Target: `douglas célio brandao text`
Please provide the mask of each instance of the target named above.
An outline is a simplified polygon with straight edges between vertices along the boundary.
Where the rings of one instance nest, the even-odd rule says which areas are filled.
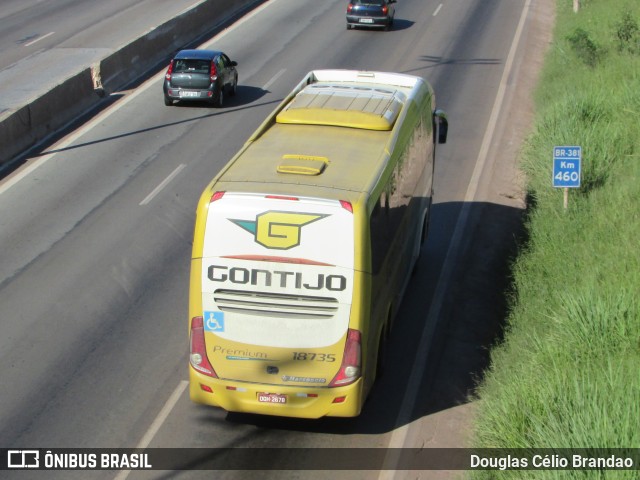
[[[600,457],[596,456],[586,456],[578,454],[574,454],[565,456],[556,454],[537,454],[521,457],[512,455],[500,456],[484,456],[473,454],[470,457],[470,467],[473,469],[495,469],[499,470],[520,469],[633,469],[637,468],[634,458],[610,455]]]

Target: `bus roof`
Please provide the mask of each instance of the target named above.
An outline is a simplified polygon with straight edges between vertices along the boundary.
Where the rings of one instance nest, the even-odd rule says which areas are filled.
[[[394,128],[408,102],[420,92],[425,92],[424,83],[419,77],[394,74],[348,71],[313,71],[309,76],[312,80],[302,84],[294,95],[288,97],[263,125],[261,129],[218,177],[216,189],[234,191],[277,193],[292,192],[300,195],[344,198],[348,191],[355,193],[365,192],[374,185],[381,174],[389,154],[389,149],[399,130]]]
[[[391,88],[385,88],[362,84],[321,83],[308,85],[304,90],[297,94],[294,98],[276,117],[277,123],[316,125],[328,125],[375,130],[391,130],[407,97],[401,91]]]

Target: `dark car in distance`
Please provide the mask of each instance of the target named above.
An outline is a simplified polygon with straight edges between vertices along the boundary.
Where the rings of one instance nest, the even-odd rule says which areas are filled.
[[[192,50],[180,50],[171,61],[166,73],[163,87],[164,93],[164,102],[167,106],[172,105],[175,100],[186,101],[208,101],[219,107],[223,106],[225,94],[235,95],[237,87],[238,75],[236,68],[238,62],[232,61],[224,52],[209,50]]]
[[[397,0],[351,0],[348,5],[346,14],[347,26],[347,30],[356,27],[381,28],[388,30],[392,27],[395,13],[395,9],[393,5]]]

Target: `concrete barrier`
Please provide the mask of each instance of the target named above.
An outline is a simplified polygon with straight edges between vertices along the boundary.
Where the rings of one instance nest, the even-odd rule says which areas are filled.
[[[63,127],[72,120],[96,105],[99,99],[94,90],[91,75],[91,69],[87,68],[68,78],[28,104],[17,109],[4,112],[0,117],[0,166],[15,156],[25,151]]]
[[[71,72],[67,78],[60,79],[60,83],[25,105],[0,113],[0,168],[22,153],[38,144],[76,118],[99,105],[105,92],[109,93],[117,91],[148,73],[177,50],[190,44],[212,30],[215,26],[256,6],[266,0],[205,0],[196,6],[126,44],[93,66],[87,65],[75,72]]]

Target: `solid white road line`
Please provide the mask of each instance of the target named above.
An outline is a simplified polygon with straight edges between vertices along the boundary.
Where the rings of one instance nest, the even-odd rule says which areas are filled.
[[[25,44],[24,43],[24,47],[28,47],[50,36],[54,34],[56,32],[49,32],[49,33],[35,39]]]
[[[174,179],[186,166],[185,164],[181,164],[162,182],[146,197],[141,201],[139,205],[145,205],[149,203],[162,189],[166,187],[166,185]]]
[[[263,85],[262,90],[268,90],[268,89],[280,76],[286,72],[286,69],[282,69],[272,77],[267,83]]]
[[[419,387],[424,376],[427,360],[431,347],[429,341],[433,334],[442,307],[445,294],[448,289],[456,259],[458,255],[463,235],[470,213],[471,206],[477,192],[481,175],[485,168],[488,153],[502,107],[509,78],[528,12],[531,5],[531,0],[527,0],[522,11],[520,19],[507,59],[498,91],[472,176],[467,189],[463,205],[461,209],[437,285],[431,305],[419,343],[421,347],[416,354],[408,383],[408,387],[402,402],[399,414],[395,424],[401,426],[392,433],[388,448],[403,448],[411,425],[411,419],[415,406]],[[378,478],[380,480],[388,480],[394,478],[394,474],[397,469],[397,459],[389,454],[385,461],[385,465]]]
[[[188,381],[182,380],[178,385],[169,398],[141,440],[136,447],[136,449],[143,449],[147,448],[169,415],[188,385]],[[132,470],[121,470],[113,480],[125,480]]]

